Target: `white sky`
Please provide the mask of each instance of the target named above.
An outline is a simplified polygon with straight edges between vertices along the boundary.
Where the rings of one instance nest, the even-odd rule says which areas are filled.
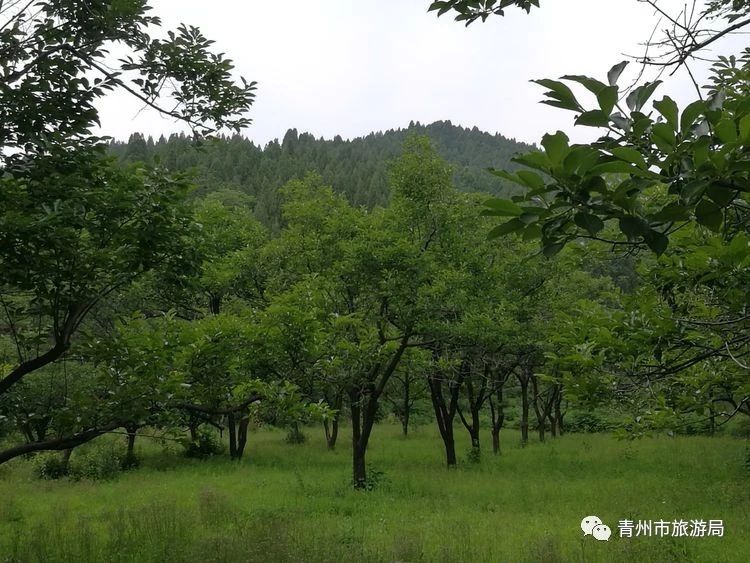
[[[426,11],[431,0],[153,0],[156,15],[162,16],[164,31],[183,23],[195,25],[235,62],[237,73],[259,83],[256,102],[251,112],[254,123],[242,133],[262,145],[293,127],[328,139],[338,134],[347,139],[374,131],[407,126],[410,120],[426,123],[441,119],[536,144],[545,132],[563,129],[577,142],[590,138],[595,130],[572,126],[573,113],[538,104],[544,89],[528,81],[535,78],[556,78],[565,74],[586,74],[605,80],[607,69],[625,58],[622,54],[639,54],[656,21],[651,8],[634,0],[542,0],[542,8],[529,14],[510,9],[507,16],[465,27],[447,14],[439,19]],[[149,111],[140,111],[140,104],[120,93],[101,101],[102,133],[124,140],[135,130],[155,136],[180,130],[180,126]],[[692,101],[696,93],[685,75],[677,75],[658,91],[656,99],[667,93],[681,101]],[[742,36],[718,43],[717,53],[738,52],[744,42]],[[685,0],[665,0],[664,5],[682,6]],[[698,80],[706,76],[705,70],[698,69]]]

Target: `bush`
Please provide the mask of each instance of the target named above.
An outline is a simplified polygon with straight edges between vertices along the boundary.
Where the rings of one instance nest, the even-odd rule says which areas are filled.
[[[307,441],[307,437],[298,425],[292,425],[289,429],[285,438],[285,442],[288,444],[303,444]]]
[[[135,469],[140,466],[140,460],[135,453],[128,452],[122,459],[121,464],[121,469],[125,471]]]
[[[50,480],[55,480],[67,476],[69,472],[69,465],[60,454],[56,453],[41,454],[35,458],[33,471],[35,476],[39,479]]]
[[[740,438],[750,438],[750,416],[736,416],[735,419],[730,422],[731,426],[729,426],[729,435]]]
[[[78,480],[84,479],[97,480],[108,480],[114,478],[122,469],[123,460],[125,456],[115,444],[103,444],[94,447],[78,455],[74,455],[71,460],[69,473],[72,478]]]
[[[212,456],[224,453],[224,446],[213,433],[207,432],[199,432],[195,441],[189,440],[185,443],[185,448],[184,455],[189,458],[198,459],[206,459]]]
[[[612,428],[603,417],[593,412],[572,413],[565,421],[564,428],[566,432],[575,433],[595,433],[608,431]]]

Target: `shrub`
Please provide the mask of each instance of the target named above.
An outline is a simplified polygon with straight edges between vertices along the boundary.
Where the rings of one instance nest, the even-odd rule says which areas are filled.
[[[94,447],[78,455],[73,456],[70,463],[70,469],[69,473],[72,478],[78,480],[84,479],[97,480],[108,480],[114,478],[122,469],[123,460],[125,456],[115,444],[103,444]]]
[[[69,465],[64,458],[57,453],[49,453],[37,456],[34,462],[34,466],[33,471],[35,476],[40,479],[51,480],[59,479],[68,475],[69,469]]]
[[[213,433],[207,432],[199,432],[195,441],[189,440],[185,443],[185,448],[184,455],[189,458],[198,459],[206,459],[212,456],[224,453],[224,446]]]
[[[610,430],[610,426],[604,418],[597,414],[592,412],[573,413],[565,420],[565,431],[573,433],[591,433],[604,432]]]
[[[289,429],[285,438],[285,442],[288,444],[303,444],[307,441],[307,437],[298,425],[292,425]]]
[[[140,466],[140,460],[135,453],[127,452],[121,461],[121,469],[125,471],[135,469]]]
[[[731,425],[729,428],[729,434],[735,437],[742,438],[750,438],[750,416],[738,416],[733,420],[731,421]]]

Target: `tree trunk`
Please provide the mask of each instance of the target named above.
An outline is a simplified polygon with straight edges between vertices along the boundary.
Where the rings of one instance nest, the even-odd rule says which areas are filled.
[[[126,428],[127,434],[127,455],[130,459],[130,457],[134,456],[134,447],[137,434],[137,428],[132,426]]]
[[[231,459],[237,459],[237,430],[235,421],[235,417],[234,413],[229,413],[227,416],[227,423],[229,434],[229,451]]]
[[[404,395],[403,399],[402,426],[402,433],[404,437],[408,437],[408,429],[410,414],[411,407],[410,400],[410,380],[408,376],[405,376],[404,381]]]
[[[528,442],[529,414],[528,382],[528,379],[519,377],[519,382],[521,390],[521,398],[522,402],[520,427],[521,433],[521,442],[522,446],[526,446]]]
[[[65,470],[66,475],[69,469],[69,464],[70,460],[73,450],[73,448],[69,448],[64,450],[63,451],[62,458],[62,462],[65,469]]]
[[[197,431],[198,426],[195,424],[191,423],[188,428],[189,428],[190,438],[192,442],[197,442],[198,438]]]
[[[209,299],[209,310],[211,314],[216,315],[220,314],[221,304],[222,299],[220,295],[214,295],[210,294]]]
[[[453,426],[453,422],[457,408],[457,397],[460,387],[457,386],[451,390],[451,403],[447,406],[442,390],[442,382],[437,374],[428,376],[428,385],[438,427],[444,446],[446,457],[446,461],[448,468],[455,468],[457,464]]]
[[[352,435],[353,485],[355,489],[365,489],[367,485],[366,462],[366,448],[362,448],[362,440],[363,436],[362,427],[362,407],[361,402],[363,399],[361,392],[353,391],[350,392],[350,403],[352,422]]]
[[[505,418],[503,400],[503,389],[501,387],[496,390],[495,394],[497,398],[497,405],[491,395],[489,400],[490,402],[491,421],[492,425],[491,429],[493,448],[493,453],[497,455],[501,455],[500,440],[500,432],[504,423]]]
[[[550,433],[553,438],[557,437],[557,428],[553,412],[548,414],[547,419],[549,420],[550,426]]]
[[[554,409],[555,422],[557,429],[557,433],[560,437],[563,435],[564,431],[563,419],[564,415],[561,409],[562,398],[563,396],[562,387],[559,392],[555,402]]]
[[[239,424],[237,440],[237,452],[236,450],[237,459],[241,459],[243,456],[245,447],[247,442],[248,430],[250,419],[248,416],[243,416],[240,420]]]
[[[355,445],[353,448],[353,484],[355,489],[363,490],[367,488],[366,458],[365,457],[366,449]]]
[[[338,435],[339,425],[338,415],[337,415],[331,419],[330,426],[328,420],[324,420],[324,425],[327,447],[330,450],[334,450],[336,445]]]

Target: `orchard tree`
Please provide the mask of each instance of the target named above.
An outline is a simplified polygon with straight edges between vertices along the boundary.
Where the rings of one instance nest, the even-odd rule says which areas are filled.
[[[64,357],[86,317],[101,301],[156,265],[177,264],[187,257],[186,243],[195,227],[183,203],[188,186],[186,179],[169,176],[160,168],[118,167],[106,156],[106,141],[90,133],[99,120],[96,102],[112,90],[135,97],[154,110],[188,124],[197,138],[227,128],[239,129],[249,123],[246,113],[254,99],[254,84],[234,82],[231,62],[222,55],[211,53],[211,43],[196,28],[183,26],[159,40],[148,35],[160,23],[144,0],[109,1],[34,0],[26,2],[0,2],[0,191],[0,301],[5,319],[3,332],[10,336],[15,362],[4,361],[0,381],[0,397],[31,373]],[[108,53],[115,49],[123,55],[117,62]],[[101,429],[96,427],[83,431],[95,436]]]

